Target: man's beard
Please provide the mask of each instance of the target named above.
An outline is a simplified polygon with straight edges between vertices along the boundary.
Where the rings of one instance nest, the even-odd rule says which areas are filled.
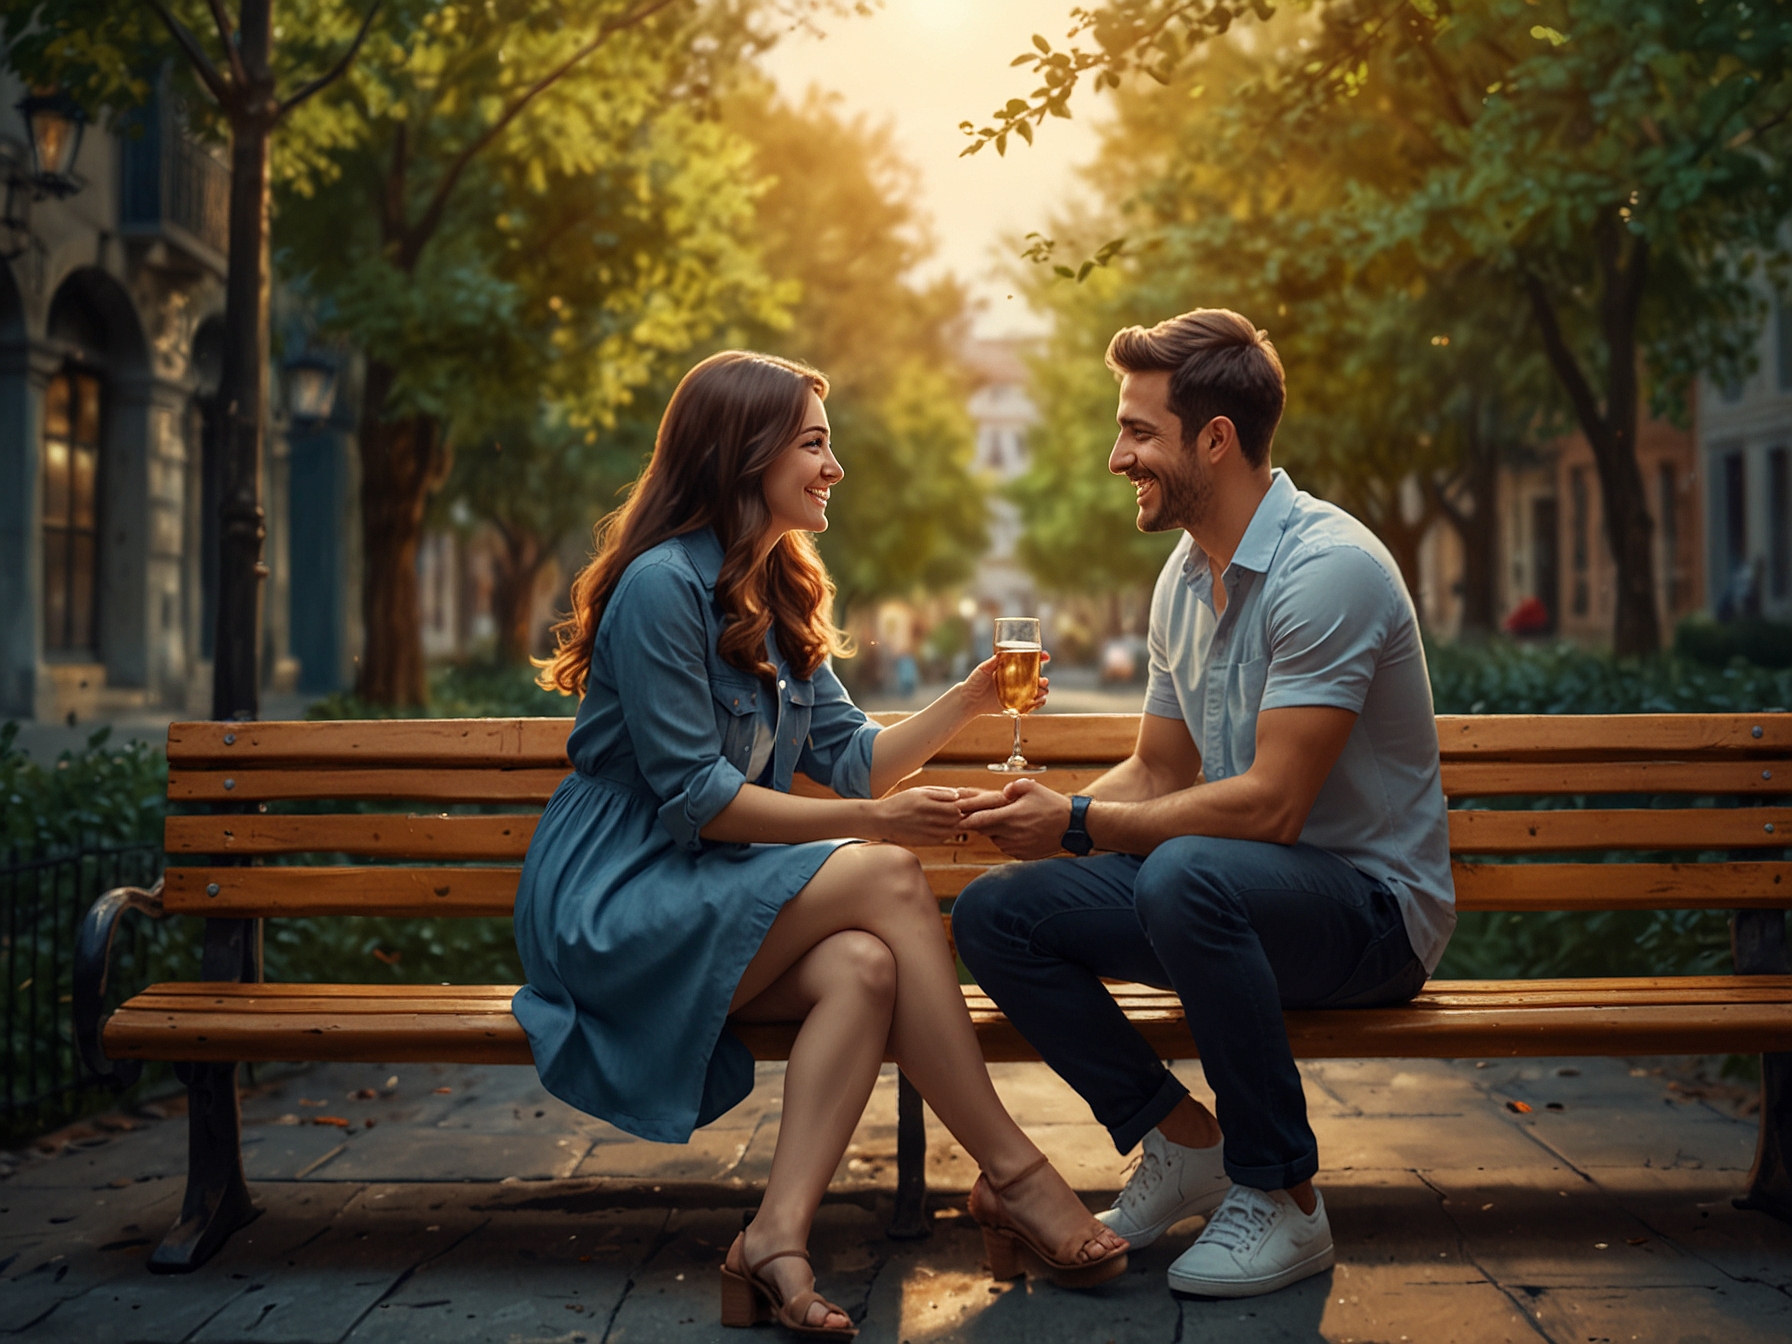
[[[1198,525],[1206,515],[1212,496],[1211,477],[1191,461],[1185,468],[1172,476],[1156,473],[1144,473],[1153,484],[1156,506],[1140,513],[1137,524],[1141,531],[1149,533],[1191,528]]]

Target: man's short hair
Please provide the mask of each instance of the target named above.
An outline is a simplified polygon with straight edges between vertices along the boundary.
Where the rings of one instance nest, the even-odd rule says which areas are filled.
[[[1243,455],[1253,468],[1264,464],[1286,402],[1283,365],[1266,333],[1232,310],[1196,309],[1147,328],[1135,325],[1115,333],[1106,352],[1106,365],[1119,375],[1162,371],[1170,373],[1168,406],[1181,420],[1185,445],[1214,417],[1224,415],[1234,423]]]

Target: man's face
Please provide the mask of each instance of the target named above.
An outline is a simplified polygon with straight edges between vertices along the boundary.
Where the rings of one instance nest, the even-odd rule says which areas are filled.
[[[1126,476],[1136,487],[1138,510],[1137,527],[1145,533],[1197,526],[1207,510],[1212,492],[1211,476],[1204,463],[1199,435],[1196,443],[1184,448],[1182,420],[1168,408],[1170,375],[1167,371],[1123,375],[1117,414],[1119,433],[1109,460],[1110,472]]]

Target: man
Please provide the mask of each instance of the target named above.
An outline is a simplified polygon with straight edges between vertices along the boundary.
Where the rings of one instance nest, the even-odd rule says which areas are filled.
[[[1150,673],[1135,752],[1074,798],[1027,778],[967,801],[967,824],[1025,863],[997,867],[965,889],[952,914],[958,949],[979,982],[1047,1061],[1086,1099],[1123,1154],[1142,1142],[1141,1160],[1104,1221],[1141,1249],[1183,1217],[1209,1215],[1201,1235],[1168,1271],[1171,1289],[1216,1297],[1268,1293],[1331,1266],[1334,1252],[1323,1201],[1312,1182],[1319,1160],[1281,1010],[1394,1004],[1411,998],[1439,960],[1456,918],[1434,716],[1416,615],[1393,559],[1368,530],[1341,510],[1302,492],[1268,458],[1285,399],[1281,362],[1265,334],[1229,310],[1199,310],[1114,336],[1106,361],[1119,377],[1119,435],[1108,465],[1135,485],[1141,531],[1184,530],[1157,582],[1149,621]],[[1193,1100],[1113,1003],[1102,977],[1169,986],[1179,995],[1217,1105],[1217,1116]]]

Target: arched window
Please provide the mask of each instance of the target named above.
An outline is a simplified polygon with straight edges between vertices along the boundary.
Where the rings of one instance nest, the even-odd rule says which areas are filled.
[[[95,648],[99,477],[102,409],[100,378],[93,372],[70,366],[50,380],[45,403],[42,460],[43,607],[46,650],[53,653],[91,651]]]

